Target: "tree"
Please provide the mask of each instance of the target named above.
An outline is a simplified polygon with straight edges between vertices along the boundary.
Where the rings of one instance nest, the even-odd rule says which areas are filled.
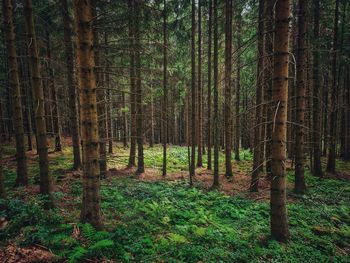
[[[231,115],[231,84],[232,80],[231,76],[232,72],[232,0],[226,0],[225,3],[225,87],[224,94],[225,92],[224,105],[224,118],[225,140],[225,173],[226,177],[232,177],[233,175],[232,171],[231,158],[232,139],[231,128],[231,122],[232,124]]]
[[[9,0],[3,0],[3,17],[6,46],[7,59],[9,68],[8,72],[8,76],[10,87],[14,92],[14,96],[13,100],[14,108],[13,110],[14,114],[14,124],[16,143],[16,150],[17,172],[16,185],[27,185],[28,181],[27,166],[25,150],[25,145],[23,121],[21,95],[21,90],[19,80],[16,46],[16,42],[13,21],[13,11],[12,2]]]
[[[141,74],[141,55],[140,32],[140,26],[141,4],[141,0],[135,0],[135,44],[136,52],[135,56],[136,72],[136,131],[137,135],[138,157],[138,162],[137,169],[136,173],[139,174],[144,173],[144,165],[143,142],[143,116],[142,97]]]
[[[305,154],[304,143],[305,145],[305,113],[306,101],[305,97],[306,93],[306,86],[307,82],[305,74],[307,70],[306,59],[307,61],[307,48],[306,44],[307,23],[306,12],[307,2],[304,0],[298,0],[298,27],[296,69],[297,67],[296,78],[296,96],[296,121],[297,121],[295,141],[295,192],[299,194],[303,194],[306,190],[306,186],[304,176]]]
[[[167,42],[167,19],[166,0],[164,0],[163,21],[163,108],[162,112],[164,117],[162,118],[163,128],[163,133],[162,131],[163,139],[163,158],[162,175],[166,177],[167,171],[167,132],[168,128],[167,121],[168,123],[167,100],[168,95],[167,86],[167,47],[168,49]],[[152,125],[153,127],[153,122]]]
[[[332,59],[331,63],[332,77],[332,86],[330,103],[329,108],[330,106],[329,131],[328,153],[327,166],[327,172],[331,173],[335,173],[336,169],[335,165],[336,151],[336,146],[337,124],[337,104],[338,98],[337,100],[338,92],[337,74],[338,52],[338,31],[339,9],[339,0],[335,0],[334,23],[333,33],[332,50]]]
[[[213,118],[213,122],[214,126],[213,129],[214,135],[213,133],[214,143],[214,175],[213,188],[219,187],[219,130],[219,122],[218,117],[219,113],[218,104],[218,12],[217,7],[218,5],[217,0],[214,0],[213,5],[214,22],[213,25],[214,29],[213,44],[214,51],[213,58],[213,66],[214,70],[213,75],[214,79],[213,92],[214,97],[213,100],[214,107]]]
[[[191,156],[190,173],[189,171],[190,177],[190,185],[193,185],[193,178],[195,174],[195,163],[196,131],[196,127],[195,129],[196,123],[196,86],[195,63],[195,10],[195,0],[192,0],[191,9]]]
[[[321,110],[319,101],[320,99],[320,92],[321,86],[319,80],[319,48],[320,50],[319,37],[320,23],[319,19],[320,13],[320,0],[314,0],[314,12],[313,35],[313,95],[313,159],[314,157],[313,164],[314,165],[313,170],[314,175],[321,177],[323,176],[322,168],[321,163],[321,140],[320,136],[321,132],[321,123],[320,112]]]
[[[259,188],[259,178],[261,162],[261,149],[260,145],[261,141],[261,137],[262,122],[261,124],[262,116],[262,102],[264,74],[263,62],[264,60],[264,22],[263,18],[264,12],[264,4],[265,0],[259,0],[259,11],[258,34],[258,54],[257,77],[256,93],[255,114],[255,120],[254,141],[253,164],[253,169],[251,182],[250,189],[251,192],[257,192]]]
[[[290,0],[280,0],[276,2],[275,11],[275,34],[274,32],[273,77],[272,90],[273,120],[271,158],[271,172],[272,176],[271,180],[270,215],[271,233],[272,237],[281,242],[286,242],[289,238],[289,232],[286,203],[286,169],[285,165],[286,155],[286,130],[288,91],[288,77],[289,37]]]
[[[212,137],[211,128],[211,110],[212,98],[211,100],[212,86],[211,80],[212,74],[212,68],[211,64],[212,60],[212,9],[212,0],[209,0],[208,5],[208,14],[209,12],[208,18],[209,16],[208,23],[208,89],[207,94],[208,92],[207,103],[207,169],[210,170],[212,169],[212,144],[211,135]]]
[[[79,120],[77,108],[77,101],[75,81],[75,74],[73,58],[72,28],[71,27],[71,19],[69,15],[67,0],[61,0],[61,13],[63,21],[64,37],[65,58],[66,62],[66,71],[68,88],[69,96],[69,105],[70,111],[69,113],[71,124],[70,128],[72,137],[73,155],[74,160],[73,165],[73,169],[78,170],[81,166],[80,144],[79,131]]]
[[[35,109],[36,132],[37,140],[37,150],[39,157],[40,179],[40,193],[44,195],[51,195],[52,187],[52,181],[49,170],[46,125],[44,105],[44,95],[43,91],[41,73],[35,29],[33,9],[31,0],[24,0],[24,7],[25,21],[28,41],[29,45],[28,44],[29,66],[31,79],[31,83]]]
[[[94,69],[95,65],[94,56],[95,48],[93,44],[93,31],[91,22],[93,18],[93,9],[92,0],[74,0],[74,5],[77,51],[78,82],[80,103],[81,123],[81,129],[83,149],[83,192],[81,216],[81,221],[89,223],[98,229],[102,227],[100,207],[99,152],[98,120],[97,113],[96,78]]]
[[[0,161],[0,198],[2,199],[6,198],[5,181],[5,177],[3,171],[3,163],[4,162]],[[3,147],[5,140],[5,131],[3,125],[3,121],[0,121],[0,160],[2,160],[3,154]],[[2,108],[0,104],[0,119],[4,118],[3,117]],[[5,14],[5,12],[2,13]]]
[[[135,73],[136,75],[135,66],[135,0],[128,0],[128,6],[130,15],[129,18],[129,32],[130,64],[129,68],[130,72],[130,126],[130,151],[129,156],[128,167],[132,167],[135,166],[136,148],[136,92],[135,79],[136,81]]]
[[[203,105],[202,84],[202,30],[202,13],[201,0],[198,0],[198,55],[198,64],[197,75],[198,81],[197,79],[198,101],[198,121],[197,125],[198,129],[198,139],[197,141],[198,145],[197,152],[198,150],[197,161],[197,167],[202,167],[203,134]]]

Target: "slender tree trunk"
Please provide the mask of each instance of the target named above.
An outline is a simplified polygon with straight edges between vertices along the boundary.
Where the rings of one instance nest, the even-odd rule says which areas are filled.
[[[34,22],[34,17],[32,4],[32,0],[24,0],[24,9],[27,35],[29,44],[28,47],[28,53],[30,62],[30,66],[31,84],[33,91],[33,97],[35,104],[36,108],[35,113],[36,124],[37,146],[37,150],[39,155],[40,181],[40,194],[48,195],[51,200],[52,180],[49,172],[48,153],[46,129],[44,105],[44,97],[41,74],[40,67],[35,29]]]
[[[136,131],[137,135],[138,157],[138,162],[137,169],[136,173],[139,174],[144,173],[144,165],[143,142],[143,116],[142,97],[141,74],[141,57],[140,30],[141,0],[135,0],[135,9],[136,13],[135,26],[135,40],[136,52],[135,56],[136,72]]]
[[[272,237],[281,242],[286,242],[289,238],[289,232],[286,202],[286,169],[285,165],[286,155],[286,130],[288,91],[288,77],[289,37],[290,0],[280,0],[276,2],[275,11],[275,24],[274,47],[274,56],[273,60],[274,64],[273,74],[272,95],[272,102],[274,106],[273,114],[272,143],[272,152],[271,169],[272,177],[271,184],[270,215],[271,233]]]
[[[16,42],[13,21],[13,9],[11,0],[3,0],[3,17],[6,46],[7,59],[9,68],[8,73],[8,78],[10,87],[14,94],[13,99],[14,124],[16,143],[16,150],[17,172],[16,185],[28,185],[27,163],[26,161],[25,144],[24,133],[23,120],[21,94],[18,69],[16,47]]]
[[[224,112],[225,146],[225,173],[226,177],[232,177],[233,175],[232,171],[231,158],[232,139],[231,128],[232,121],[231,118],[231,84],[232,80],[231,76],[232,72],[232,0],[225,0],[225,85]]]
[[[54,75],[54,71],[52,66],[51,47],[51,42],[50,35],[48,30],[46,30],[47,52],[48,65],[47,65],[49,73],[49,85],[51,93],[52,99],[52,110],[53,132],[55,136],[55,151],[62,151],[61,136],[61,128],[60,117],[60,113],[58,105],[58,98],[57,89],[55,85]]]
[[[260,144],[261,142],[261,130],[263,127],[261,122],[262,118],[262,99],[264,75],[263,60],[264,62],[264,8],[265,0],[259,0],[259,7],[258,42],[258,56],[257,77],[256,94],[255,117],[254,141],[253,164],[253,169],[250,188],[250,192],[258,192],[259,186],[259,175],[261,170],[259,168],[262,163],[260,150],[261,150]]]
[[[88,223],[99,229],[102,227],[101,213],[100,208],[100,193],[99,149],[98,123],[97,108],[96,84],[94,50],[95,48],[93,43],[94,39],[92,26],[93,12],[93,4],[91,0],[74,0],[75,23],[77,40],[77,59],[80,106],[82,130],[83,156],[83,195],[81,215],[81,221]]]
[[[109,54],[107,46],[108,46],[108,36],[106,32],[104,34],[105,54],[105,77],[107,90],[106,93],[107,102],[106,103],[106,112],[107,110],[106,119],[107,128],[108,146],[108,152],[109,154],[113,154],[113,137],[112,118],[112,105],[113,105],[112,101],[112,97],[110,89],[110,73],[109,75],[110,67],[110,63],[108,59],[109,58]]]
[[[207,103],[207,169],[210,170],[212,169],[212,148],[211,150],[212,145],[211,136],[212,136],[211,129],[212,129],[211,124],[211,105],[212,101],[211,97],[212,89],[211,85],[212,85],[211,81],[212,77],[212,69],[211,65],[212,59],[212,4],[212,0],[209,0],[208,7],[209,16],[208,25],[208,89],[207,94],[208,92]]]
[[[197,79],[198,79],[197,83],[198,87],[197,88],[198,92],[197,97],[198,95],[198,121],[197,125],[198,129],[198,145],[197,149],[198,153],[197,158],[197,167],[201,167],[203,166],[202,162],[203,138],[203,127],[202,129],[203,121],[203,109],[202,82],[202,54],[201,56],[202,50],[202,16],[201,11],[202,9],[201,4],[202,6],[201,0],[198,0],[198,54],[198,60]]]
[[[313,155],[314,159],[313,164],[314,165],[313,170],[314,175],[317,176],[322,177],[323,175],[321,163],[321,123],[320,112],[321,110],[319,100],[320,102],[320,88],[321,90],[319,79],[320,79],[319,72],[319,51],[320,47],[319,40],[319,33],[320,23],[319,19],[320,13],[320,0],[314,0],[314,21],[313,28],[314,26],[313,37],[313,97]]]
[[[69,95],[70,120],[71,132],[72,136],[73,154],[74,160],[73,169],[78,170],[81,166],[80,142],[79,133],[79,120],[77,106],[77,96],[75,82],[75,76],[73,56],[72,30],[71,25],[71,20],[68,9],[67,0],[61,0],[61,11],[63,20],[64,34],[65,53],[67,76],[68,91]]]
[[[338,31],[339,9],[339,0],[336,0],[335,3],[334,22],[333,35],[332,58],[332,63],[331,61],[332,69],[332,86],[330,102],[330,108],[329,129],[330,127],[329,134],[328,154],[327,167],[327,172],[332,173],[336,172],[335,162],[336,156],[336,146],[337,124],[337,99],[338,93],[337,72],[337,68],[338,58],[337,60],[338,52]]]
[[[234,131],[235,141],[234,148],[235,156],[235,160],[238,161],[240,160],[240,100],[241,74],[241,52],[237,50],[237,64],[236,62],[237,67],[236,72],[237,72],[235,96],[235,127]],[[241,9],[237,9],[237,17],[236,15],[237,23],[237,48],[240,49],[241,47],[241,30],[242,22]]]
[[[213,58],[213,66],[214,70],[213,74],[214,80],[213,91],[214,99],[213,103],[214,108],[213,125],[214,123],[213,132],[214,154],[214,175],[213,188],[219,187],[219,119],[218,96],[218,12],[217,7],[218,5],[217,0],[214,0],[213,11],[214,18],[213,25],[214,29],[213,44],[214,51]]]
[[[307,67],[306,59],[307,61],[307,44],[306,40],[307,26],[307,19],[306,14],[307,4],[306,0],[298,0],[298,22],[297,51],[297,57],[296,66],[297,70],[296,75],[296,96],[296,119],[297,123],[296,128],[295,153],[295,192],[299,194],[304,194],[306,190],[306,186],[304,177],[305,155],[305,127],[306,123],[305,121],[306,99],[305,100],[307,79],[306,77]]]
[[[195,30],[196,26],[195,21],[195,0],[192,0],[191,11],[191,154],[190,177],[190,184],[192,187],[193,183],[193,178],[195,175],[195,164],[196,130],[196,86],[195,63]]]
[[[130,115],[131,113],[130,120],[130,153],[129,158],[128,167],[132,167],[135,166],[136,148],[136,97],[135,74],[136,74],[135,67],[135,21],[134,23],[135,17],[135,0],[129,0],[128,2],[130,15],[129,20],[129,28],[130,62]]]
[[[167,104],[168,106],[167,99],[168,95],[167,84],[167,19],[166,0],[163,1],[164,4],[163,17],[163,111],[162,109],[163,115],[162,121],[163,123],[163,138],[162,142],[163,144],[163,158],[162,175],[166,177],[167,171],[167,134],[168,124],[167,126],[168,119]]]

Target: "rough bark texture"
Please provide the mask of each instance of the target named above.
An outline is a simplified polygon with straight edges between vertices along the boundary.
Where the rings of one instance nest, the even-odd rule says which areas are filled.
[[[336,153],[336,146],[337,124],[337,117],[338,85],[337,78],[338,48],[338,31],[339,9],[339,0],[336,0],[335,4],[334,19],[333,37],[332,56],[331,67],[332,65],[332,86],[330,102],[329,132],[328,153],[327,168],[327,172],[331,173],[335,173],[336,169],[335,165]]]
[[[213,25],[214,27],[213,46],[214,50],[213,59],[213,66],[214,70],[213,75],[214,79],[213,92],[213,97],[214,95],[213,102],[214,109],[213,116],[213,123],[214,127],[213,128],[214,158],[214,176],[213,187],[219,187],[219,127],[218,129],[219,123],[218,117],[219,112],[218,105],[218,19],[217,0],[214,0],[213,11],[214,17],[214,21]]]
[[[203,141],[203,106],[202,85],[202,54],[201,56],[202,50],[202,21],[201,9],[202,11],[201,4],[201,0],[198,0],[198,62],[197,77],[198,103],[198,121],[197,125],[198,129],[198,141],[197,139],[198,144],[197,151],[198,151],[197,160],[197,167],[202,167]]]
[[[130,120],[130,152],[129,156],[128,167],[132,167],[135,166],[136,148],[136,97],[135,74],[135,26],[134,22],[135,10],[135,0],[128,0],[128,6],[130,15],[129,20],[129,31],[130,65],[130,115],[131,113]]]
[[[314,13],[313,46],[313,106],[313,159],[314,157],[313,163],[314,167],[313,168],[313,172],[315,176],[323,177],[323,174],[321,164],[321,121],[320,114],[321,110],[320,105],[320,93],[321,87],[319,79],[320,79],[319,70],[319,50],[320,46],[319,41],[320,20],[319,22],[320,10],[320,0],[314,0]]]
[[[94,56],[93,33],[92,25],[93,11],[92,1],[88,0],[74,0],[75,23],[77,39],[77,56],[78,78],[80,103],[81,127],[83,150],[83,195],[81,215],[81,221],[89,223],[98,229],[102,227],[100,204],[100,194],[99,147],[98,124],[97,110],[96,87],[96,80],[94,68],[95,66]]]
[[[13,9],[11,0],[3,0],[3,12],[4,32],[6,45],[6,49],[8,65],[8,79],[10,87],[13,92],[13,97],[14,127],[16,143],[16,150],[17,172],[16,185],[28,185],[28,180],[27,167],[25,149],[25,143],[23,121],[22,107],[21,94],[21,90],[19,80],[18,66],[17,62],[16,43],[13,21]]]
[[[71,25],[71,20],[68,9],[67,0],[61,0],[61,11],[63,20],[64,34],[65,53],[66,65],[66,69],[68,89],[69,95],[70,119],[70,125],[72,137],[73,155],[74,161],[73,168],[76,170],[80,168],[81,166],[80,142],[79,133],[79,120],[77,106],[77,95],[75,83],[75,74],[73,56],[72,30]]]
[[[250,188],[250,192],[257,192],[259,188],[259,178],[260,170],[259,168],[262,162],[260,153],[261,149],[260,145],[261,141],[261,130],[263,127],[261,122],[262,118],[262,102],[263,82],[264,80],[263,75],[264,45],[264,22],[263,18],[264,12],[264,0],[259,0],[259,13],[258,36],[258,55],[257,78],[256,92],[255,115],[254,143],[253,162],[253,169]]]
[[[212,101],[211,97],[212,89],[212,82],[211,84],[212,76],[212,68],[211,64],[212,60],[212,0],[209,0],[208,7],[209,16],[208,25],[208,87],[207,94],[208,92],[207,103],[207,169],[210,170],[212,169],[212,151],[211,147],[212,147],[211,118],[211,107]]]
[[[167,34],[167,19],[166,0],[164,0],[163,21],[163,105],[163,111],[162,109],[163,115],[162,121],[163,123],[163,137],[162,141],[163,145],[163,153],[162,174],[164,176],[166,176],[167,172],[167,133],[168,127],[167,122],[168,124],[167,99],[168,95],[167,84]],[[153,103],[152,105],[152,112],[153,110]],[[153,127],[153,122],[152,125]]]
[[[2,119],[3,117],[1,104],[0,106],[0,120],[1,118],[0,125],[0,160],[2,160],[3,150],[3,145],[5,141],[5,132]],[[3,171],[3,162],[0,161],[0,198],[2,199],[6,198],[5,181],[5,179]]]
[[[289,42],[289,28],[290,6],[290,0],[280,0],[276,2],[275,11],[275,32],[274,39],[273,76],[272,93],[273,115],[272,141],[271,172],[272,176],[271,181],[271,197],[270,201],[271,233],[272,237],[281,242],[286,242],[289,238],[289,232],[286,203],[286,169],[285,165],[286,155],[286,132],[288,89],[288,72]]]
[[[52,190],[52,180],[49,172],[48,153],[47,141],[46,126],[44,104],[44,97],[40,67],[40,60],[39,60],[37,43],[35,30],[33,9],[31,0],[24,0],[24,9],[26,29],[29,46],[28,44],[29,65],[31,78],[31,83],[35,109],[36,132],[37,140],[37,149],[39,157],[40,179],[40,193],[46,195],[50,195]]]
[[[301,194],[305,193],[306,187],[304,176],[305,156],[305,137],[306,133],[305,128],[306,124],[305,121],[306,99],[306,88],[307,80],[306,76],[307,68],[307,40],[306,42],[307,24],[306,16],[307,0],[298,0],[298,27],[296,63],[297,72],[296,73],[296,118],[297,126],[296,124],[295,145],[295,187],[294,189],[296,193]]]
[[[191,11],[191,156],[190,173],[189,171],[190,177],[190,185],[193,185],[193,177],[195,174],[195,164],[196,130],[196,85],[195,62],[195,26],[196,28],[195,21],[195,0],[192,0]]]
[[[231,161],[232,152],[231,154],[232,144],[232,139],[231,126],[232,122],[231,117],[231,88],[232,80],[231,76],[232,72],[232,0],[226,0],[225,3],[225,75],[224,108],[224,112],[225,148],[225,173],[226,177],[233,177]]]

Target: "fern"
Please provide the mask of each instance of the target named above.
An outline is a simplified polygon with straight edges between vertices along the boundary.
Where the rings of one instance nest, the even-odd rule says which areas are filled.
[[[85,258],[88,252],[89,251],[80,246],[76,247],[78,248],[75,248],[71,255],[68,258],[68,262],[70,263],[74,263],[79,262]]]

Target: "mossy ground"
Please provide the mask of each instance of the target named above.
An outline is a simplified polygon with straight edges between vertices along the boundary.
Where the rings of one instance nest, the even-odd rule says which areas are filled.
[[[61,154],[50,154],[50,168],[56,181],[55,194],[56,208],[49,211],[42,210],[43,197],[38,196],[34,178],[38,175],[36,156],[31,155],[29,168],[32,186],[25,188],[13,188],[16,173],[12,161],[5,162],[6,183],[9,199],[0,201],[7,208],[0,213],[10,224],[0,232],[0,239],[3,247],[10,241],[22,246],[37,244],[47,247],[56,255],[55,260],[60,262],[66,259],[70,262],[99,259],[111,259],[117,262],[289,262],[350,262],[350,182],[346,180],[327,179],[321,180],[306,173],[308,192],[303,196],[295,196],[290,189],[288,195],[289,202],[288,207],[291,241],[287,244],[279,244],[269,238],[269,203],[265,198],[258,201],[251,198],[245,193],[246,189],[229,195],[219,191],[209,191],[200,184],[190,188],[187,179],[177,180],[141,180],[131,175],[119,176],[112,173],[109,177],[101,182],[102,211],[105,224],[105,231],[95,231],[89,224],[78,224],[82,190],[79,175],[70,171],[72,164],[72,152],[67,146]],[[168,153],[168,172],[174,174],[188,170],[187,147],[170,146]],[[162,159],[161,146],[145,149],[145,165],[155,171],[161,167]],[[121,168],[125,166],[128,151],[118,146],[108,158],[108,168]],[[245,150],[240,163],[234,162],[234,170],[246,174],[251,168],[251,153]],[[348,170],[349,163],[338,161],[338,169]],[[291,185],[293,181],[293,171],[289,171],[288,181]]]

